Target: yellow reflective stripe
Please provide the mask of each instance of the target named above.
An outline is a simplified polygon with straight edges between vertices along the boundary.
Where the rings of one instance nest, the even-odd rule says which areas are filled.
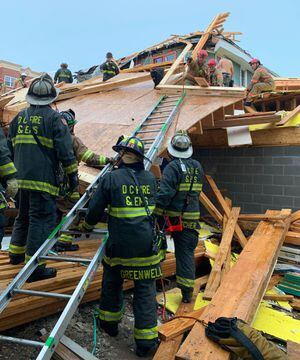
[[[25,264],[29,262],[29,261],[32,257],[32,256],[25,254]],[[46,263],[46,260],[39,260],[38,263],[38,265],[42,265]]]
[[[134,338],[137,339],[142,339],[149,340],[154,339],[158,337],[158,327],[156,326],[148,329],[140,329],[134,328]]]
[[[37,145],[37,143],[32,134],[24,135],[19,134],[12,138],[12,142],[13,146],[17,145],[18,144],[32,144]],[[53,140],[42,136],[37,136],[40,141],[42,145],[52,149],[54,148],[53,144]]]
[[[9,247],[9,252],[13,254],[24,254],[26,250],[26,246],[19,246],[10,244]]]
[[[133,145],[137,144],[138,147],[143,148],[143,145],[141,141],[135,138],[133,138],[129,140],[128,144]]]
[[[7,205],[3,202],[1,202],[0,205],[0,210],[4,209],[4,207],[5,209]]]
[[[84,228],[88,229],[89,230],[93,229],[95,226],[96,225],[92,225],[88,224],[84,219],[83,224]]]
[[[81,161],[85,162],[87,160],[95,154],[90,150],[89,149],[85,151],[82,156]]]
[[[187,183],[181,183],[179,186],[178,192],[179,191],[189,191],[190,189],[191,184]],[[202,191],[203,184],[195,183],[194,182],[192,189],[190,190],[195,191]]]
[[[16,169],[13,163],[14,162],[10,162],[8,163],[0,166],[0,177],[4,177],[11,174],[16,173],[17,170]]]
[[[111,216],[119,218],[132,218],[142,216],[147,216],[147,213],[145,207],[109,207],[108,210],[108,214]],[[149,209],[151,213],[154,211],[155,206],[148,206]]]
[[[72,235],[64,234],[62,234],[58,239],[58,241],[68,243],[72,243],[73,238]]]
[[[64,170],[67,175],[77,171],[78,170],[76,161],[75,163],[72,164],[68,166],[64,167]]]
[[[121,266],[138,267],[145,267],[159,264],[165,256],[165,250],[160,250],[158,254],[147,257],[127,258],[129,259],[123,258],[111,258],[104,256],[104,261],[109,265],[113,267],[114,266],[123,265]]]
[[[115,312],[105,311],[101,309],[98,309],[98,317],[102,320],[109,322],[118,322],[122,319],[123,313],[123,307],[122,310],[118,312]]]
[[[110,74],[115,74],[115,71],[111,70],[104,70],[101,72],[105,73]]]
[[[46,192],[54,196],[58,196],[59,192],[59,188],[48,183],[43,182],[39,181],[31,180],[24,180],[18,179],[18,187],[24,189],[39,191]]]
[[[200,212],[196,211],[197,212],[184,212],[182,215],[180,211],[176,211],[165,209],[161,209],[163,208],[156,207],[154,211],[155,214],[160,215],[166,215],[171,217],[175,217],[180,216],[185,220],[198,220],[200,217]]]
[[[68,195],[70,199],[75,200],[79,200],[80,199],[80,195],[79,192],[73,192]]]
[[[100,155],[99,158],[99,164],[101,165],[105,165],[106,163],[106,157],[102,155]]]
[[[193,279],[183,278],[185,277],[176,276],[176,281],[177,283],[186,287],[194,287],[195,281]]]

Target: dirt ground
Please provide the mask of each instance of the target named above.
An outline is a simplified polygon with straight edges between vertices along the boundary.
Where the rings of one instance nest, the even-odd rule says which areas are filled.
[[[116,338],[112,338],[97,329],[97,347],[94,355],[101,360],[113,360],[117,359],[124,360],[137,360],[138,358],[134,352],[134,342],[133,335],[134,319],[132,309],[132,292],[128,290],[125,294],[125,311],[123,319],[119,327],[119,334]],[[93,348],[93,315],[95,307],[97,307],[97,301],[92,303],[81,305],[70,322],[65,335],[69,337],[84,348],[91,352]],[[26,325],[5,332],[3,335],[40,341],[40,336],[39,331],[44,328],[50,333],[58,318],[58,314],[42,319],[38,320]],[[9,343],[0,342],[0,360],[31,360],[36,359],[38,353],[37,349],[26,346],[16,345]]]

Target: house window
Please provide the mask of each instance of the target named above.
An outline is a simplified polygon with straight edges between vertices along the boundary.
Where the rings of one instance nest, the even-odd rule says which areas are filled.
[[[158,57],[153,59],[154,63],[160,63],[164,61],[164,59],[161,55],[161,57]]]
[[[4,77],[4,81],[5,85],[9,87],[13,87],[14,82],[16,79],[16,78],[6,75]]]

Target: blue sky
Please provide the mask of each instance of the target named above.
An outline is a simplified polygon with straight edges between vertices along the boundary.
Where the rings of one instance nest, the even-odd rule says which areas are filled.
[[[299,36],[300,0],[235,0],[227,1],[217,0],[213,1],[153,0],[144,1],[130,0],[125,1],[117,0],[104,1],[90,0],[81,1],[77,0],[12,0],[1,2],[1,37],[0,58],[28,66],[34,70],[51,72],[56,70],[62,61],[67,62],[72,71],[91,66],[102,62],[107,51],[111,51],[116,58],[124,56],[147,47],[168,37],[172,34],[183,34],[198,30],[204,30],[216,13],[229,11],[231,14],[225,24],[225,31],[239,31],[243,33],[239,45],[281,76],[300,77],[299,64],[300,55]]]

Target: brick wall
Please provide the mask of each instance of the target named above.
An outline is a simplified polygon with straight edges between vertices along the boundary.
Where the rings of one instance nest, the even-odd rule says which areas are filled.
[[[300,209],[300,147],[267,147],[263,148],[253,147],[247,148],[209,149],[195,149],[195,156],[201,163],[206,173],[213,176],[219,188],[227,191],[224,193],[232,199],[234,205],[241,206],[243,212],[252,213],[262,213],[269,209],[291,208],[294,210]]]

